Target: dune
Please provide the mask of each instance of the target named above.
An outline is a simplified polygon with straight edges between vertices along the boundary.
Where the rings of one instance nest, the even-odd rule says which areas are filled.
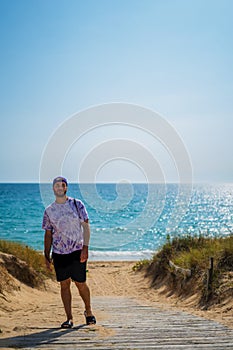
[[[100,296],[126,296],[140,300],[145,304],[158,306],[163,309],[171,309],[184,311],[209,319],[217,321],[233,329],[233,303],[232,298],[212,307],[210,310],[200,310],[197,306],[197,295],[182,300],[173,295],[168,296],[166,289],[162,286],[156,289],[150,287],[150,280],[144,277],[144,273],[132,271],[135,262],[117,261],[107,261],[99,262],[88,262],[88,283],[93,298]],[[25,328],[30,328],[30,326],[41,328],[46,326],[53,327],[57,327],[64,319],[64,312],[60,296],[59,284],[55,281],[47,280],[38,287],[32,287],[24,283],[9,273],[2,262],[0,272],[0,278],[4,277],[5,285],[4,291],[0,291],[0,336],[16,336],[22,334]],[[74,284],[72,284],[74,319],[78,322],[84,322],[83,309],[83,305]],[[103,316],[97,308],[93,310],[99,322]]]

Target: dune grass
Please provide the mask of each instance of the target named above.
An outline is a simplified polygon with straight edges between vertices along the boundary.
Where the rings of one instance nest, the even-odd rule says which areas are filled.
[[[53,277],[54,274],[52,273],[46,268],[43,254],[27,246],[16,242],[4,240],[0,240],[0,252],[8,254],[10,254],[23,261],[27,263],[27,265],[33,269],[35,271],[46,277]]]
[[[227,271],[233,271],[233,234],[226,237],[207,238],[201,235],[199,236],[192,236],[188,235],[183,237],[175,237],[172,241],[168,235],[167,242],[162,247],[159,252],[155,254],[150,260],[143,260],[137,263],[134,268],[136,270],[144,266],[147,266],[154,262],[166,262],[170,260],[175,264],[183,268],[198,271],[209,268],[209,261],[210,257],[214,258],[216,268]]]
[[[233,270],[233,235],[225,237],[221,237],[211,238],[201,236],[188,236],[181,238],[176,238],[170,242],[169,240],[165,246],[167,250],[169,257],[176,265],[196,271],[207,269],[209,266],[209,258],[214,257],[215,269],[221,269],[222,271],[226,271]]]
[[[190,295],[196,292],[200,292],[200,306],[207,302],[217,302],[224,297],[223,289],[226,296],[232,295],[233,289],[233,235],[222,237],[210,238],[202,236],[192,236],[188,235],[184,237],[177,237],[171,240],[168,236],[167,241],[158,253],[154,254],[153,259],[140,261],[134,266],[133,270],[141,270],[145,271],[145,275],[151,279],[151,285],[155,287],[162,284],[166,285],[171,292],[181,296]],[[207,277],[210,266],[210,258],[213,258],[214,265],[211,286],[211,294],[207,286]],[[192,273],[187,277],[179,273],[175,273],[173,268],[170,263],[171,262],[183,272],[188,270]]]

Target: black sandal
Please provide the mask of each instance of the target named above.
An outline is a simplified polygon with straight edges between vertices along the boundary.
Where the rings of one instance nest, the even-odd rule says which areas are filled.
[[[73,326],[73,322],[70,320],[68,320],[66,321],[61,324],[61,328],[68,329],[72,328]]]
[[[96,324],[96,319],[94,315],[88,316],[87,315],[85,310],[84,315],[86,319],[86,323],[87,325],[91,325]]]

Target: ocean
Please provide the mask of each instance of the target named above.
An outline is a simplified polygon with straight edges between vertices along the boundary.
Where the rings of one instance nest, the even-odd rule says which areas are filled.
[[[168,235],[172,237],[190,234],[197,235],[201,234],[212,237],[230,235],[233,231],[233,184],[196,184],[190,189],[184,185],[180,188],[177,184],[158,185],[136,184],[131,185],[121,184],[94,184],[75,185],[70,183],[67,195],[81,199],[86,205],[90,219],[91,229],[90,260],[138,260],[151,257],[166,241]],[[0,239],[11,240],[25,244],[39,251],[43,251],[43,240],[44,232],[41,228],[41,224],[44,210],[47,205],[54,200],[51,184],[37,184],[7,183],[0,185]],[[186,193],[186,196],[179,196],[180,193]]]

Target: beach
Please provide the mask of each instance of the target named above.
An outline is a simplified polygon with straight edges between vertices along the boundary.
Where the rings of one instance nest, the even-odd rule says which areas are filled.
[[[131,261],[98,261],[98,262],[88,262],[88,282],[93,298],[98,297],[126,297],[135,299],[140,303],[144,305],[155,306],[165,310],[180,310],[216,321],[233,329],[233,300],[228,300],[221,304],[216,305],[209,310],[201,310],[196,307],[197,297],[194,295],[188,299],[180,300],[173,296],[168,296],[163,287],[158,289],[150,288],[150,281],[144,278],[143,272],[136,272],[132,269],[135,263]],[[48,280],[42,289],[31,288],[15,280],[18,289],[11,292],[4,292],[4,296],[0,294],[0,338],[8,337],[15,337],[30,332],[30,327],[34,329],[36,328],[57,327],[66,319],[60,297],[59,284],[54,281]],[[77,292],[75,285],[72,283],[73,303],[73,315],[75,324],[82,324],[84,320],[83,312],[84,310],[82,302]],[[98,308],[98,304],[93,305],[93,311],[97,319],[97,327],[99,327],[99,331],[103,336],[107,336],[106,332],[111,332],[105,328],[101,328],[101,323],[106,317],[103,310]]]

